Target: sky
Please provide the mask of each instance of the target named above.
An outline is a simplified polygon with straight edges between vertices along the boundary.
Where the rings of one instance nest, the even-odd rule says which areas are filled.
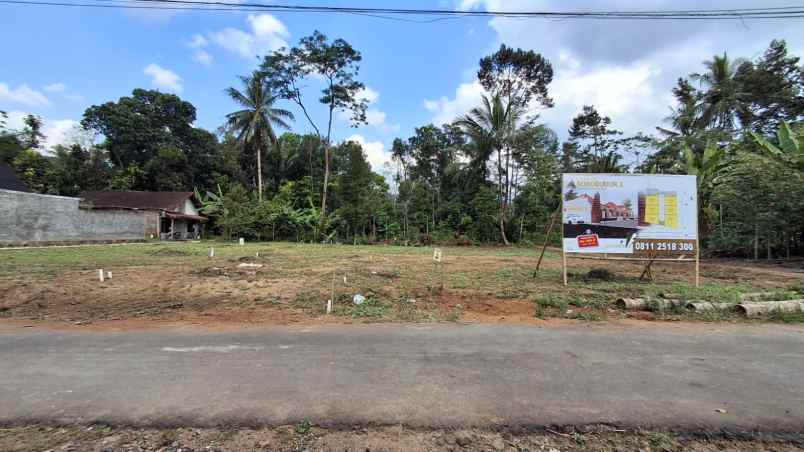
[[[501,43],[539,52],[552,63],[555,75],[549,89],[556,106],[548,110],[534,108],[532,112],[564,139],[573,117],[586,105],[595,105],[600,113],[611,117],[614,127],[627,133],[654,132],[673,107],[671,90],[678,78],[703,69],[702,62],[717,54],[751,58],[759,57],[772,39],[785,39],[793,53],[804,57],[804,19],[725,21],[663,21],[561,20],[476,17],[417,23],[354,15],[285,12],[271,13],[220,11],[155,11],[31,6],[0,4],[0,40],[3,60],[0,69],[0,109],[9,113],[9,127],[20,127],[24,114],[36,114],[44,118],[48,147],[77,140],[75,128],[87,107],[129,95],[134,88],[148,88],[177,94],[197,107],[197,126],[214,131],[224,123],[226,114],[237,108],[223,91],[239,84],[238,75],[246,75],[258,67],[260,55],[291,45],[317,29],[332,38],[344,38],[363,54],[358,79],[367,85],[362,95],[370,101],[367,125],[351,128],[345,115],[336,116],[334,136],[337,140],[351,139],[361,143],[374,170],[382,173],[394,137],[410,137],[417,126],[449,122],[478,104],[483,91],[475,79],[479,59],[497,50]],[[664,0],[573,2],[554,0],[466,0],[412,1],[382,1],[383,7],[477,10],[643,10],[795,6],[796,2]],[[366,0],[328,1],[297,0],[296,5],[379,6]],[[298,113],[292,130],[301,133],[313,130]],[[314,79],[304,94],[314,103],[319,87]],[[324,122],[327,114],[323,108],[314,108],[314,120]],[[289,103],[280,105],[295,111]]]

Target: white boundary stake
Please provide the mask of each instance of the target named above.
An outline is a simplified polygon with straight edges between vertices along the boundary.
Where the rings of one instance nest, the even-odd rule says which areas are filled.
[[[104,274],[104,270],[102,269],[98,269],[98,274],[99,282],[104,282],[105,275]]]
[[[211,249],[210,247],[209,257],[212,258],[216,255],[215,254],[214,247],[212,247]]]
[[[440,272],[441,279],[440,290],[443,291],[444,287],[444,269],[442,261],[442,248],[434,248],[433,253],[433,260],[434,270],[436,266]]]

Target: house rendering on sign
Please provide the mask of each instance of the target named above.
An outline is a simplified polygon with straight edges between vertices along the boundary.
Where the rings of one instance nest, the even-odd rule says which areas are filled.
[[[200,239],[204,224],[208,219],[199,214],[199,206],[193,192],[157,192],[135,191],[99,191],[80,193],[82,208],[97,210],[125,210],[138,212],[143,216],[145,225],[145,238],[158,238],[162,240],[177,240]]]

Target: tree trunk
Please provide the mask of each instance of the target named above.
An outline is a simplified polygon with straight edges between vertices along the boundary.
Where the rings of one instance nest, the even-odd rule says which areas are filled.
[[[321,216],[319,226],[320,232],[325,238],[326,234],[326,206],[328,187],[328,182],[330,171],[330,149],[333,114],[335,107],[333,96],[329,106],[329,116],[327,132],[327,136],[325,144],[325,162],[324,185],[322,191]],[[332,92],[333,86],[332,77],[329,81],[330,92]]]
[[[498,148],[498,161],[497,165],[498,169],[498,189],[500,201],[500,206],[499,211],[500,215],[499,222],[501,237],[505,245],[510,245],[505,232],[505,188],[503,187],[502,162],[502,150]]]
[[[329,146],[327,142],[325,149],[325,162],[324,183],[322,191],[321,212],[319,227],[320,232],[324,237],[326,234],[326,213],[327,191],[329,175],[330,171],[329,154]]]
[[[759,240],[758,229],[758,225],[755,224],[754,245],[754,260],[758,260],[759,250]]]
[[[258,195],[259,201],[262,201],[262,182],[261,159],[261,140],[256,140],[257,152],[257,173],[258,191]]]

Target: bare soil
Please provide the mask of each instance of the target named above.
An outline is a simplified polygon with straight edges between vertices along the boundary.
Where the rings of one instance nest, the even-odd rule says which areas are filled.
[[[621,296],[681,289],[690,291],[695,269],[691,263],[653,263],[653,282],[639,280],[642,262],[570,260],[570,286],[561,286],[561,261],[556,254],[548,254],[539,273],[534,274],[538,251],[506,248],[446,249],[443,267],[434,266],[428,250],[392,247],[333,247],[261,244],[220,248],[215,258],[208,258],[209,244],[173,244],[106,248],[95,247],[43,250],[0,250],[0,324],[115,329],[186,325],[202,325],[211,328],[256,325],[319,324],[388,321],[453,321],[564,324],[575,319],[656,320],[651,313],[625,313],[613,309],[613,302]],[[804,281],[804,274],[793,269],[754,267],[732,261],[709,261],[702,263],[702,297],[732,296],[738,290],[775,290]],[[546,298],[560,300],[557,308],[537,310],[534,302]],[[370,297],[369,303],[357,307],[350,302],[356,292]],[[97,267],[113,270],[113,278],[98,282]],[[590,269],[605,267],[610,277],[594,279]],[[328,316],[324,310],[328,298],[335,298],[336,312]]]

